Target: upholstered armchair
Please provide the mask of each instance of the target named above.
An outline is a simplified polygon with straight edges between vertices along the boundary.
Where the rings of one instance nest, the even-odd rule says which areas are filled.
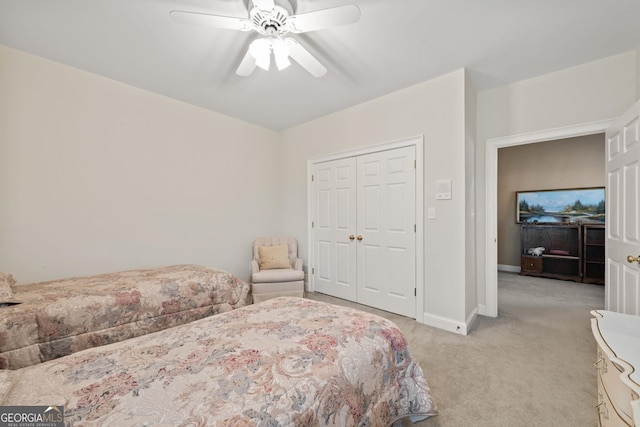
[[[251,274],[253,302],[257,303],[280,296],[289,296],[304,297],[304,273],[302,269],[303,261],[298,258],[296,238],[287,237],[261,237],[254,240],[253,245],[253,258],[251,262]]]

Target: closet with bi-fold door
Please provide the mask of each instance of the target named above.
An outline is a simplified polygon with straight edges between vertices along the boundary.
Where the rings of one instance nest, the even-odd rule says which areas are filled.
[[[417,146],[411,145],[397,148],[386,149],[311,163],[310,207],[311,211],[310,250],[311,261],[309,271],[314,291],[410,317],[416,318],[416,278],[417,274],[416,249],[416,156]]]

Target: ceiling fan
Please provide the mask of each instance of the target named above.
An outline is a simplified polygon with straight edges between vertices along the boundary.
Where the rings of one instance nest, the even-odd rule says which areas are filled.
[[[281,70],[289,66],[290,62],[289,58],[293,59],[315,77],[322,77],[328,70],[296,40],[290,37],[282,37],[289,33],[304,33],[356,22],[360,19],[360,9],[354,4],[347,5],[295,15],[288,0],[251,0],[252,6],[247,19],[178,10],[171,11],[170,15],[175,21],[184,23],[205,25],[218,28],[245,31],[253,30],[262,35],[251,43],[235,74],[242,76],[249,76],[257,66],[268,71],[271,61],[271,53],[273,52],[277,68]]]

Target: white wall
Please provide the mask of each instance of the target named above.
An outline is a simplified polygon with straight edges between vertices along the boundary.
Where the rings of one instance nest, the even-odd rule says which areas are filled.
[[[437,219],[425,221],[425,266],[424,303],[426,322],[441,322],[440,327],[452,327],[465,321],[465,269],[460,267],[460,255],[465,252],[465,71],[460,70],[282,132],[283,152],[284,227],[286,232],[298,238],[305,263],[309,263],[307,255],[307,159],[360,147],[398,140],[424,134],[425,146],[425,213],[427,207],[437,207]],[[441,178],[451,178],[453,182],[453,201],[435,201],[435,180]]]
[[[465,315],[467,320],[467,324],[473,323],[473,318],[477,313],[478,304],[477,295],[476,255],[475,246],[476,228],[475,215],[476,208],[475,199],[476,195],[475,182],[475,166],[477,99],[477,94],[467,74],[465,81],[465,186],[466,204],[465,208],[466,240],[465,254],[466,284]]]
[[[477,211],[476,223],[478,227],[476,247],[478,271],[478,282],[479,304],[485,304],[485,226],[485,151],[487,139],[555,128],[615,118],[633,104],[636,97],[636,55],[633,51],[523,81],[495,89],[477,93],[477,149],[476,153]]]
[[[250,244],[255,236],[281,232],[280,175],[276,166],[280,158],[278,133],[5,47],[0,46],[0,271],[12,272],[19,282],[26,282],[176,263],[197,263],[227,270],[246,280],[249,276]]]

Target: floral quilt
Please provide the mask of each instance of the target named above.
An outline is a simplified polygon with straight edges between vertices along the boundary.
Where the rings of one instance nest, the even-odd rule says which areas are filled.
[[[246,305],[249,300],[250,286],[233,275],[224,271],[196,265],[177,265],[166,267],[128,271],[38,283],[12,286],[14,299],[23,303],[10,306],[0,307],[0,369],[16,369],[60,357],[84,349],[119,341],[157,331]]]
[[[421,369],[413,357],[403,334],[392,322],[375,315],[340,306],[292,297],[282,297],[128,340],[90,349],[47,362],[13,371],[0,371],[1,405],[64,405],[66,424],[80,426],[271,426],[387,426],[408,416],[430,416],[436,414],[435,406]]]

